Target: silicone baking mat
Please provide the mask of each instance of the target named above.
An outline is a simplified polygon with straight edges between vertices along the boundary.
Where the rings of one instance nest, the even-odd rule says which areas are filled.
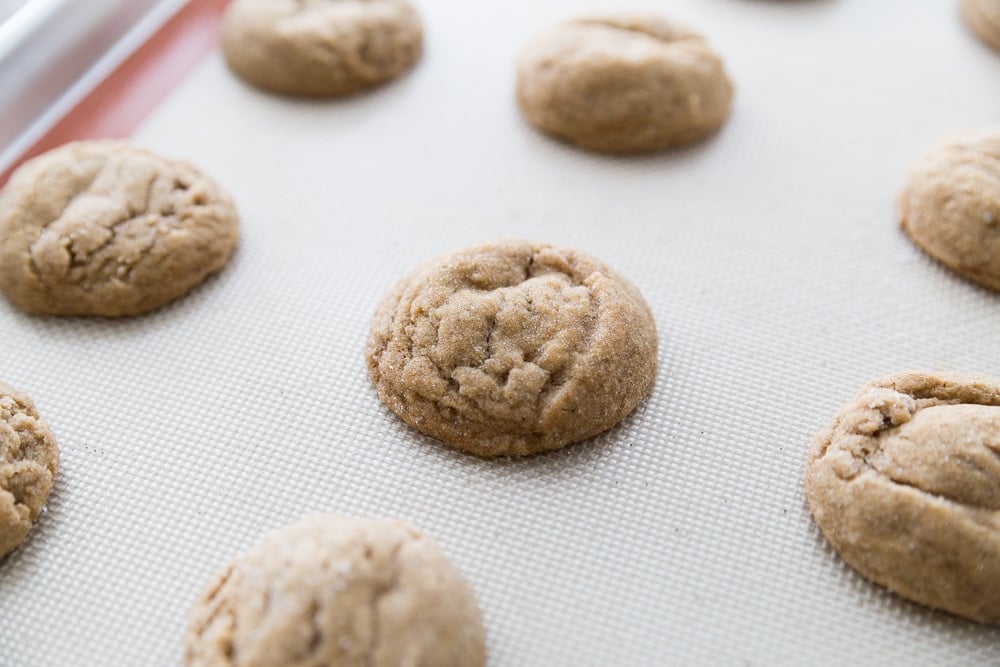
[[[661,9],[698,27],[724,56],[737,89],[732,119],[716,138],[696,147],[653,157],[615,158],[585,153],[540,136],[521,122],[513,100],[513,61],[519,46],[539,29],[588,8],[570,0],[506,3],[421,0],[427,54],[410,76],[367,94],[341,101],[298,101],[263,94],[234,79],[214,52],[134,134],[135,143],[198,163],[232,191],[244,218],[241,246],[227,269],[180,302],[144,317],[117,321],[28,317],[2,302],[0,378],[32,394],[62,446],[62,467],[48,509],[25,544],[0,564],[0,665],[179,665],[187,609],[216,570],[266,531],[314,510],[405,517],[431,534],[472,581],[485,615],[491,665],[994,665],[1000,662],[1000,632],[917,607],[867,583],[839,560],[810,521],[800,478],[808,441],[869,378],[910,367],[1000,374],[1000,298],[951,275],[915,250],[896,228],[894,200],[907,165],[924,148],[953,131],[1000,123],[1000,58],[964,30],[954,2],[835,0],[678,0]],[[452,249],[501,237],[526,237],[591,251],[637,283],[655,311],[661,343],[660,368],[652,397],[618,428],[554,454],[519,460],[482,460],[452,451],[409,429],[380,406],[366,376],[363,351],[370,316],[385,291],[416,263]]]

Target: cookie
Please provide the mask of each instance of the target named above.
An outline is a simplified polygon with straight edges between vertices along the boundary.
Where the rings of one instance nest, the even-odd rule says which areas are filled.
[[[589,149],[615,153],[631,153],[660,150],[699,141],[715,133],[729,117],[733,89],[720,57],[693,31],[655,15],[623,13],[601,17],[584,18],[564,23],[538,36],[525,47],[518,58],[516,94],[523,116],[536,128]]]
[[[1000,291],[1000,130],[993,130],[954,138],[931,149],[918,159],[910,169],[900,199],[900,223],[902,228],[921,249],[957,273],[988,288]]]
[[[987,44],[1000,52],[1000,0],[961,0],[961,12],[968,26]]]
[[[403,279],[386,297],[374,317],[367,348],[367,365],[380,399],[407,424],[446,443],[481,456],[524,455],[559,448],[607,430],[627,416],[652,389],[657,366],[657,335],[651,311],[636,288],[601,262],[578,251],[523,241],[507,241],[465,249],[439,258]]]
[[[59,461],[59,450],[48,426],[39,416],[30,397],[0,382],[0,558],[15,549],[26,537],[45,504],[53,485]]]
[[[17,306],[30,313],[58,315],[129,316],[151,311],[180,297],[224,266],[238,238],[238,216],[232,200],[219,186],[191,164],[167,159],[119,141],[88,141],[65,145],[27,162],[16,171],[0,195],[0,290]]]
[[[422,26],[416,11],[407,0],[234,0],[225,14],[222,36],[222,50],[230,69],[244,80],[260,88],[288,95],[305,96],[341,96],[388,81],[412,67],[420,57],[422,49]]]
[[[1000,383],[975,375],[908,372],[875,379],[839,412],[831,427],[817,436],[809,454],[805,479],[806,495],[816,523],[845,561],[868,579],[920,604],[984,623],[1000,623]]]
[[[330,514],[311,515],[265,536],[259,543],[230,563],[198,600],[190,613],[184,661],[188,667],[374,666],[419,665],[429,667],[477,667],[485,664],[485,642],[481,616],[472,588],[427,536],[399,521],[351,518]]]

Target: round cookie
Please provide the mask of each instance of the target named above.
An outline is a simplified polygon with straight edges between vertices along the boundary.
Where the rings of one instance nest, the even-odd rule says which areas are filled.
[[[47,425],[39,416],[30,397],[0,382],[0,559],[14,549],[23,541],[38,517],[51,491],[59,462],[59,450]]]
[[[482,456],[523,455],[559,448],[609,429],[631,412],[652,389],[657,366],[657,335],[651,311],[636,288],[601,262],[578,251],[522,241],[508,241],[461,250],[435,260],[403,279],[383,301],[374,318],[367,349],[368,371],[381,400],[410,426],[441,441]]]
[[[1000,0],[961,0],[961,8],[962,14],[968,26],[987,44],[1000,52]]]
[[[197,601],[190,614],[184,662],[189,667],[282,667],[295,664],[324,667],[421,665],[427,667],[477,667],[485,664],[485,642],[481,616],[472,588],[427,536],[399,521],[350,518],[331,514],[316,514],[267,534],[258,544],[231,562]]]
[[[231,198],[213,181],[189,163],[167,159],[119,141],[89,141],[63,145],[20,166],[0,195],[0,290],[15,304],[29,313],[60,315],[126,316],[147,312],[177,299],[224,266],[238,238],[238,216]]]
[[[533,39],[518,57],[516,93],[522,113],[532,126],[590,149],[620,154],[660,150],[697,141],[714,134],[728,118],[733,90],[720,58],[697,33],[657,16],[642,14],[617,14],[612,16],[577,19],[558,26]]]
[[[933,148],[920,157],[910,169],[900,199],[900,223],[902,228],[920,248],[955,272],[986,287],[1000,291],[1000,131],[987,131],[952,139]]]
[[[246,81],[261,88],[289,95],[308,96],[340,96],[379,84],[394,78],[415,64],[422,52],[422,26],[418,15],[408,0],[234,0],[226,12],[222,35],[222,49],[230,69]]]
[[[844,560],[868,579],[918,603],[984,623],[1000,623],[1000,385],[991,379],[972,375],[907,372],[876,379],[839,412],[831,427],[819,434],[811,446],[805,478],[806,495],[816,523]]]

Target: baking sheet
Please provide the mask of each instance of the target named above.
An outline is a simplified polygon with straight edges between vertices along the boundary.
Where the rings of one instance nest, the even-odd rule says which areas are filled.
[[[96,2],[80,2],[76,0],[31,0],[5,21],[3,0],[0,0],[0,94],[0,182],[5,181],[8,168],[90,92],[185,4],[185,0],[100,0]]]
[[[241,247],[228,268],[189,297],[149,316],[123,321],[35,318],[0,303],[0,378],[31,393],[62,447],[63,465],[47,511],[24,546],[0,564],[0,665],[180,665],[185,612],[216,570],[265,532],[313,510],[405,517],[431,534],[471,580],[485,613],[491,665],[883,665],[998,664],[1000,632],[919,608],[868,584],[838,560],[809,519],[800,476],[808,441],[870,377],[912,367],[1000,374],[1000,297],[955,278],[916,251],[895,228],[894,198],[908,163],[926,146],[952,131],[1000,123],[1000,58],[966,32],[952,2],[677,0],[667,9],[705,32],[724,57],[737,88],[733,117],[718,137],[696,148],[629,160],[582,153],[532,132],[519,118],[512,97],[514,55],[527,38],[552,22],[601,5],[560,0],[493,4],[421,0],[428,52],[412,75],[369,94],[334,103],[288,100],[255,91],[231,77],[215,53],[134,136],[136,143],[198,163],[233,192],[244,218]],[[485,461],[450,450],[410,430],[380,406],[367,379],[362,353],[370,316],[385,291],[417,262],[456,248],[501,237],[533,238],[588,250],[629,276],[649,299],[660,329],[661,363],[654,394],[620,428],[557,453],[515,461]]]

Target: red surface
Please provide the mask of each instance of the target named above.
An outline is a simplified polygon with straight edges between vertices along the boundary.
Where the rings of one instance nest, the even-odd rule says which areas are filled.
[[[75,106],[6,171],[0,175],[0,184],[5,183],[13,169],[26,160],[55,147],[74,140],[101,138],[123,138],[130,135],[205,56],[216,46],[223,12],[230,0],[192,0],[157,31],[155,35],[130,56],[109,76]]]

